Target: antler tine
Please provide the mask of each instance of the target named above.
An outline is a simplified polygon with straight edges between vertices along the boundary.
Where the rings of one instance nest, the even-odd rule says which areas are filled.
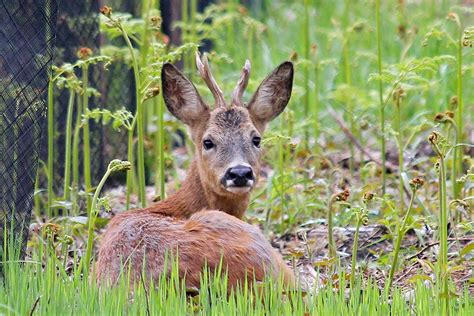
[[[213,77],[211,72],[206,54],[203,54],[202,60],[200,57],[198,52],[196,52],[196,64],[199,72],[201,76],[210,90],[214,97],[215,101],[215,107],[225,106],[225,102],[224,95],[222,91]]]
[[[250,73],[251,68],[250,61],[247,59],[243,68],[242,69],[241,76],[237,84],[237,85],[232,94],[232,103],[238,106],[242,106],[244,105],[243,100],[243,94],[248,84]]]

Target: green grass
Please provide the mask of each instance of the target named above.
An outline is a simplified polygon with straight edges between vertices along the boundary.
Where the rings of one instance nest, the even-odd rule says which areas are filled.
[[[196,314],[201,315],[262,315],[266,314],[283,315],[383,315],[391,314],[406,315],[413,313],[417,315],[440,315],[441,311],[438,300],[433,300],[435,289],[419,284],[416,288],[411,297],[396,290],[389,296],[387,290],[380,290],[372,283],[366,284],[362,288],[360,280],[356,280],[355,286],[349,294],[330,286],[313,294],[300,291],[286,291],[278,282],[267,281],[247,287],[237,289],[228,294],[226,284],[218,274],[204,274],[201,289],[191,297],[187,297],[185,288],[178,278],[178,271],[174,267],[169,276],[163,276],[159,283],[144,288],[144,281],[130,288],[126,276],[122,277],[116,286],[99,288],[96,283],[80,277],[74,278],[65,274],[54,260],[47,260],[42,268],[39,257],[20,265],[16,262],[2,262],[5,277],[0,287],[0,314],[7,315],[54,315],[74,314],[79,315],[159,315],[163,314],[172,315]],[[466,291],[459,297],[450,301],[449,311],[451,315],[471,315],[474,308],[473,300]],[[45,255],[52,255],[49,248],[41,249]]]

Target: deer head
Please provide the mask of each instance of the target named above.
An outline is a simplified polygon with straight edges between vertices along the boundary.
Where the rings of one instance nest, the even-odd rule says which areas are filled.
[[[247,195],[255,185],[258,177],[260,166],[260,148],[261,136],[267,124],[281,113],[287,105],[291,95],[293,79],[293,66],[291,62],[285,62],[280,65],[265,78],[256,91],[248,104],[243,103],[243,94],[248,82],[250,71],[250,62],[247,60],[242,70],[242,74],[232,95],[230,103],[226,103],[223,93],[214,79],[205,54],[202,59],[196,53],[196,63],[201,76],[214,96],[215,105],[212,110],[202,99],[192,82],[188,79],[174,66],[168,63],[164,64],[162,71],[162,90],[166,106],[173,115],[187,125],[189,134],[196,148],[196,158],[199,175],[204,189],[220,196],[236,196]]]

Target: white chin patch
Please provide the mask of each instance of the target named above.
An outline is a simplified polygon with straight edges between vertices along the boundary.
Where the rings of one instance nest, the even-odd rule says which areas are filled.
[[[251,186],[239,187],[231,186],[233,187],[227,187],[226,190],[230,192],[240,194],[244,193],[248,193],[252,188]]]

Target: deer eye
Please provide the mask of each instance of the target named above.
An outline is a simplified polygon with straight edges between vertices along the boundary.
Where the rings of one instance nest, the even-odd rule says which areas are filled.
[[[207,139],[206,138],[203,142],[203,146],[205,150],[209,150],[213,148],[215,146],[213,142],[211,140]]]
[[[254,137],[253,137],[252,141],[255,147],[256,146],[258,148],[260,148],[261,138],[257,136],[256,136]]]

